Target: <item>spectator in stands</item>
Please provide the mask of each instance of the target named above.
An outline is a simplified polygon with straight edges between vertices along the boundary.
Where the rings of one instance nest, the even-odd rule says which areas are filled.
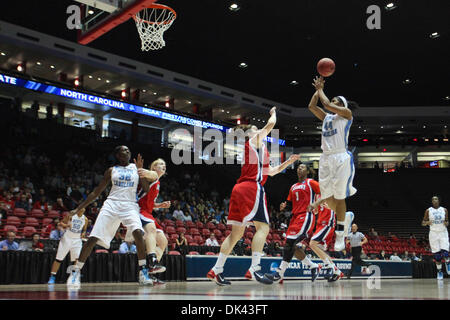
[[[30,205],[25,194],[23,194],[20,196],[20,200],[19,200],[15,202],[15,208],[21,208],[27,211],[30,211]]]
[[[390,240],[394,241],[398,241],[399,240],[397,236],[394,234],[390,232],[388,232],[388,236]]]
[[[44,248],[44,244],[41,242],[40,241],[40,235],[38,233],[34,233],[32,236],[32,250],[34,251],[38,251],[42,252]]]
[[[4,204],[6,208],[6,210],[13,210],[15,207],[15,202],[12,198],[12,193],[8,192],[7,191],[5,197],[2,201]]]
[[[184,235],[184,233],[180,233],[178,239],[176,239],[176,243],[175,250],[178,250],[180,253],[185,254],[186,254],[188,244],[187,240]]]
[[[191,221],[192,223],[192,218],[187,210],[184,212],[183,222],[184,220],[184,222]]]
[[[33,209],[40,209],[44,212],[48,212],[49,210],[49,205],[45,196],[41,196],[39,200],[35,202],[34,206],[33,204]],[[42,188],[41,190],[43,190]]]
[[[165,218],[163,219],[172,220],[173,216],[171,212],[167,209],[163,209],[162,214],[162,216]]]
[[[182,210],[181,209],[179,204],[177,204],[176,208],[173,213],[173,219],[181,221],[184,221],[184,214]]]
[[[56,229],[53,229],[50,233],[49,239],[52,240],[60,240],[64,233],[64,230],[62,225],[60,224],[62,223],[58,223]]]
[[[409,244],[412,246],[416,246],[417,244],[417,240],[415,236],[413,236],[415,235],[411,233],[409,237]]]
[[[56,229],[58,225],[60,222],[59,218],[54,218],[53,222],[47,225],[44,230],[45,233],[51,233],[52,230]]]
[[[125,241],[120,245],[119,252],[119,253],[124,254],[129,253],[133,253],[133,254],[137,253],[136,247],[133,241]]]
[[[60,197],[58,198],[57,198],[56,202],[53,206],[52,209],[56,211],[62,212],[69,211],[69,209],[65,206],[61,197]]]
[[[371,228],[369,232],[369,236],[374,237],[374,238],[378,237],[378,233],[376,232],[374,228]]]
[[[206,240],[205,245],[208,246],[219,246],[219,244],[215,237],[214,233],[210,233],[210,237]]]
[[[388,260],[388,257],[386,255],[384,250],[381,250],[381,251],[378,256],[377,258],[380,260]]]
[[[422,260],[418,257],[417,257],[415,252],[412,252],[411,257],[411,261],[419,261]]]
[[[395,252],[390,256],[390,260],[393,261],[400,261],[401,263],[402,259],[397,255],[397,252]]]
[[[87,238],[90,234],[93,228],[93,223],[91,219],[88,219],[88,225],[86,231],[86,236]]]
[[[4,216],[5,218],[7,214],[6,206],[4,202],[0,202],[0,226],[2,223],[1,218],[2,220]]]
[[[369,258],[363,249],[361,251],[361,257],[360,255],[361,259],[369,259]]]
[[[15,232],[11,231],[7,232],[7,239],[1,242],[0,243],[0,248],[2,251],[13,250],[17,250],[19,249],[19,245],[18,243],[14,241],[16,236]]]
[[[405,261],[411,261],[411,258],[409,256],[408,251],[405,251],[403,255],[403,256],[402,260]]]

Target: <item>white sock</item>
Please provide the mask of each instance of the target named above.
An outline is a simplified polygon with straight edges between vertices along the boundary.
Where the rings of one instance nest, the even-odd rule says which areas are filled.
[[[252,260],[251,267],[256,268],[260,263],[261,258],[262,254],[261,252],[253,252],[252,255]]]
[[[75,263],[75,268],[79,269],[80,270],[83,268],[84,264],[84,263],[77,261],[76,265]]]
[[[442,269],[442,264],[437,264],[437,268],[440,272]]]
[[[279,268],[281,270],[281,274],[279,275],[283,275],[289,264],[289,263],[283,260],[280,265]]]
[[[139,267],[145,266],[146,264],[146,259],[141,259],[143,260],[138,260],[138,263]]]
[[[228,256],[229,255],[222,254],[224,253],[219,253],[219,255],[215,265],[213,268],[213,271],[217,274],[221,273],[223,272],[223,268],[225,263]]]
[[[51,272],[51,275],[56,276],[57,273],[55,272]]]
[[[309,257],[308,256],[304,256],[306,257],[302,260],[302,264],[303,263],[311,268],[316,268],[317,266],[317,264],[311,261]]]

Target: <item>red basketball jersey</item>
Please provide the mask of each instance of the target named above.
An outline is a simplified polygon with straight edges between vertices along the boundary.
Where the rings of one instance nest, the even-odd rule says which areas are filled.
[[[307,209],[310,204],[314,203],[316,194],[320,193],[319,183],[312,179],[305,179],[303,182],[294,184],[291,188],[288,196],[287,200],[292,202],[292,212],[293,216],[307,212]]]
[[[160,184],[159,180],[157,180],[150,185],[149,190],[143,197],[139,199],[138,204],[139,204],[141,213],[144,212],[152,213],[155,201],[158,196],[160,188]]]
[[[331,227],[335,227],[335,215],[334,211],[326,207],[321,205],[320,207],[319,205],[317,217],[316,219],[317,225],[321,224],[322,225],[327,225]]]
[[[263,142],[259,150],[253,145],[248,140],[245,144],[244,157],[244,162],[241,168],[241,175],[237,182],[238,183],[245,181],[253,181],[258,182],[262,185],[264,185],[266,181],[268,176],[269,164],[270,160],[269,153],[264,143]]]

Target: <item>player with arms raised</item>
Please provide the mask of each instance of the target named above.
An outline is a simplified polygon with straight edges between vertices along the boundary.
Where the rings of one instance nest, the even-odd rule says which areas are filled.
[[[326,96],[323,90],[325,81],[322,77],[315,77],[313,85],[316,90],[309,104],[309,110],[319,119],[323,121],[322,128],[322,143],[321,147],[323,151],[319,163],[319,181],[321,193],[321,197],[336,214],[337,223],[335,232],[336,236],[335,245],[335,251],[341,251],[345,249],[345,240],[344,229],[349,230],[352,221],[346,221],[346,204],[345,199],[355,194],[357,190],[352,185],[355,171],[352,154],[348,149],[348,137],[353,118],[352,110],[358,106],[353,102],[349,102],[342,96],[335,97],[330,101]],[[326,110],[332,113],[327,113],[317,105],[319,98]]]

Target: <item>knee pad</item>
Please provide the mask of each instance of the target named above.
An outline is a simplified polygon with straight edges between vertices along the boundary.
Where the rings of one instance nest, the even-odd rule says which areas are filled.
[[[442,258],[441,252],[438,252],[433,254],[434,260],[436,262],[441,262]]]

